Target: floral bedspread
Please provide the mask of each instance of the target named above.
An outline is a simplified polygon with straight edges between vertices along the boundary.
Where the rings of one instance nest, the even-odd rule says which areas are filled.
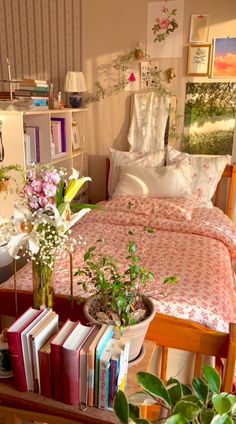
[[[119,262],[123,264],[127,253],[128,238],[132,238],[135,241],[144,266],[155,273],[155,281],[149,284],[145,292],[155,300],[156,310],[163,313],[193,320],[209,327],[223,331],[228,331],[228,322],[236,322],[236,301],[233,263],[236,258],[236,232],[230,219],[218,209],[197,208],[191,201],[184,199],[159,199],[128,197],[120,197],[110,201],[101,203],[101,209],[89,213],[77,224],[73,231],[74,238],[80,242],[75,252],[73,263],[74,271],[82,262],[82,258],[88,247],[96,245],[98,250],[116,257]],[[70,294],[69,271],[69,265],[68,256],[57,260],[55,276],[55,293],[66,295]],[[31,263],[18,271],[17,280],[18,290],[32,291],[32,278]],[[179,281],[175,286],[165,286],[164,292],[162,282],[166,276],[177,276]],[[0,296],[2,290],[13,288],[13,277],[0,286]],[[87,296],[76,283],[76,277],[74,277],[74,295]],[[134,235],[129,235],[130,230]]]

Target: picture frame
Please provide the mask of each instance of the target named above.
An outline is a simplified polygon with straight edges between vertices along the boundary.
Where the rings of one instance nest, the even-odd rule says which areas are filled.
[[[219,37],[213,39],[212,59],[211,74],[212,77],[220,78],[235,77],[236,79],[236,36],[234,37]]]
[[[188,50],[187,73],[188,76],[208,76],[210,73],[210,68],[211,48],[211,44],[190,44]]]
[[[194,15],[196,14],[192,15],[191,16],[190,30],[189,39],[189,43],[201,43],[205,44],[208,42],[209,30],[209,15]]]
[[[81,149],[82,145],[81,146],[81,141],[78,126],[76,124],[72,124],[72,145],[73,151],[75,151]]]

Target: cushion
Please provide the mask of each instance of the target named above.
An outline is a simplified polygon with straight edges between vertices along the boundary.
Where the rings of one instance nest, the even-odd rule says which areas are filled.
[[[165,162],[165,150],[163,149],[158,150],[156,153],[148,153],[144,154],[137,152],[131,152],[119,151],[114,149],[110,149],[110,169],[108,183],[108,189],[109,197],[112,197],[114,191],[118,181],[119,177],[120,170],[120,166],[125,165],[134,165],[138,167],[150,167],[155,168],[163,166]]]
[[[113,197],[124,195],[131,195],[153,197],[163,198],[174,197],[186,197],[190,190],[189,189],[191,182],[191,166],[184,163],[178,163],[171,165],[162,167],[158,169],[154,168],[131,166],[122,166],[120,172],[120,178],[114,193]]]
[[[231,162],[231,156],[227,155],[211,156],[213,155],[192,155],[167,147],[167,164],[185,163],[191,165],[191,177],[192,181],[191,186],[191,193],[193,197],[197,200],[200,207],[207,207],[215,192],[219,181],[225,168],[225,166]]]

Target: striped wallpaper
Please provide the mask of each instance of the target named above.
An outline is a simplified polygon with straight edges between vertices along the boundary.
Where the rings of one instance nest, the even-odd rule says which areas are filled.
[[[0,79],[8,79],[8,73],[6,60],[8,56],[10,62],[12,79],[32,78],[48,80],[54,84],[55,91],[63,90],[65,73],[69,70],[75,71],[80,70],[81,66],[81,0],[0,0]],[[7,84],[0,84],[0,91],[10,91]]]

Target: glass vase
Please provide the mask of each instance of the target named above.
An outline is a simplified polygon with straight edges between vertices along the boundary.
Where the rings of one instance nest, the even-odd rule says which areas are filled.
[[[38,309],[45,308],[53,308],[54,288],[54,260],[53,265],[49,266],[39,259],[32,261],[33,285],[33,296],[34,308]]]

